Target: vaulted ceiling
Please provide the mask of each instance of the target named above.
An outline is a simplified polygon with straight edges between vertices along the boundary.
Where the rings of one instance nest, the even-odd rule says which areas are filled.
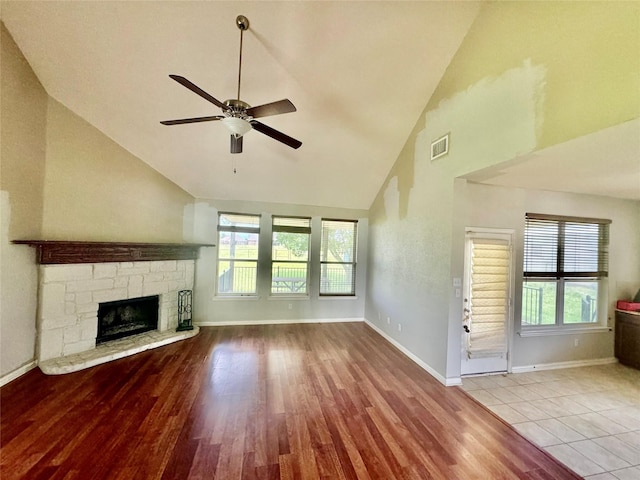
[[[136,156],[198,198],[234,199],[358,208],[368,208],[446,68],[478,12],[477,2],[148,2],[23,2],[2,2],[2,19],[48,93]],[[220,109],[168,78],[169,73],[182,75],[221,101],[236,97],[240,32],[234,20],[241,13],[249,19],[250,27],[244,36],[241,99],[253,106],[287,98],[295,104],[297,112],[260,119],[266,124],[303,142],[296,151],[252,130],[245,136],[243,154],[229,154],[229,133],[219,121],[167,127],[158,123],[162,120],[220,114]]]
[[[358,208],[368,209],[432,94],[480,9],[480,2],[325,2],[321,1],[271,2],[170,1],[166,2],[105,1],[3,2],[0,15],[48,94],[195,197]],[[240,13],[249,18],[250,28],[244,35],[241,99],[253,106],[287,98],[297,106],[297,112],[260,119],[264,123],[303,142],[297,151],[253,130],[244,137],[244,153],[232,156],[229,151],[229,133],[219,121],[164,127],[160,120],[220,114],[218,108],[169,78],[169,74],[182,75],[221,101],[236,97],[240,32],[234,21]],[[517,171],[531,157],[477,177],[482,181],[515,185],[532,176],[530,170]],[[628,164],[637,160],[640,147],[630,134],[624,144]],[[532,187],[545,188],[545,176],[541,174]],[[592,149],[579,144],[585,163]],[[567,190],[567,182],[546,188]]]

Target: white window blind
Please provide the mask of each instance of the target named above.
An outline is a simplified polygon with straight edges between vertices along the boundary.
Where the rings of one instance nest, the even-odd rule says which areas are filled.
[[[602,278],[608,276],[608,256],[609,228],[610,220],[555,216],[527,213],[526,217],[524,247],[524,277],[547,278],[577,278],[581,277]]]

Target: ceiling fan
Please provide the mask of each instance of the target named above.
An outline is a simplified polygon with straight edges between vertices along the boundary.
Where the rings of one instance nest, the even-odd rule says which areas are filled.
[[[253,107],[239,99],[240,93],[242,58],[242,48],[243,32],[249,29],[249,21],[244,15],[239,15],[236,19],[236,25],[240,30],[240,46],[237,99],[231,99],[221,102],[184,77],[177,75],[168,75],[172,79],[223,110],[222,115],[198,117],[163,121],[159,122],[164,125],[174,125],[221,120],[231,133],[231,143],[230,150],[232,154],[241,153],[243,144],[243,135],[253,129],[274,139],[292,148],[297,149],[303,144],[299,141],[256,120],[258,118],[286,113],[295,112],[296,108],[290,100],[286,99]]]

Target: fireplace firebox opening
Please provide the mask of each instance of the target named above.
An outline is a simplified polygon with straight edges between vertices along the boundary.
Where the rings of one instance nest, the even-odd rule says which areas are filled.
[[[96,340],[96,344],[102,343],[108,341],[153,330],[157,330],[159,313],[159,295],[143,297],[117,301],[100,303],[98,310],[98,334]]]

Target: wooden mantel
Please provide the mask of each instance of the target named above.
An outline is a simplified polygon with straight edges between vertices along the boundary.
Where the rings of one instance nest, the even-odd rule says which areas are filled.
[[[36,248],[36,260],[38,264],[66,264],[89,263],[125,262],[176,260],[198,259],[200,247],[213,247],[213,244],[169,243],[148,243],[114,242],[68,241],[33,240],[13,240],[13,244],[24,244]]]

